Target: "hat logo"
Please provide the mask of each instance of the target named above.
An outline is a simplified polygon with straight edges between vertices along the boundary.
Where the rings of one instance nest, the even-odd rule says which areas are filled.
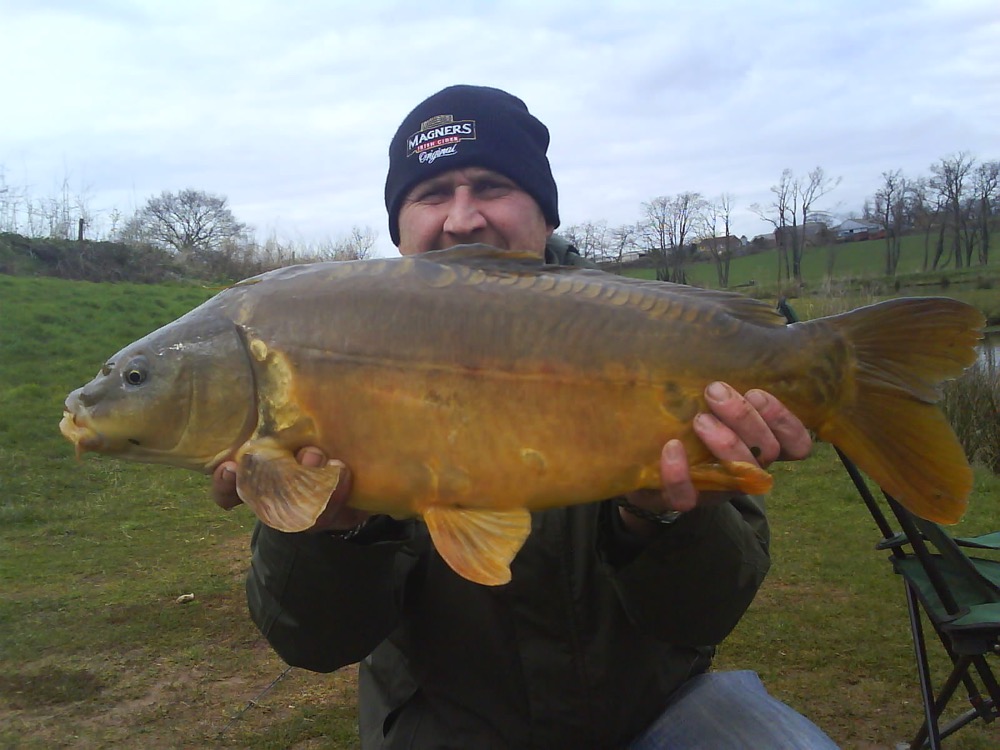
[[[423,158],[424,152],[446,148],[446,152],[439,152],[439,156],[452,155],[456,152],[458,143],[464,140],[476,140],[476,120],[455,121],[453,115],[438,115],[423,122],[419,131],[413,134],[407,138],[407,158],[416,153],[421,155],[420,162],[433,161]]]

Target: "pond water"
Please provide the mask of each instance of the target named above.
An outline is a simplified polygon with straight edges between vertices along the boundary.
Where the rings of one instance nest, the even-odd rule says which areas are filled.
[[[1000,330],[987,330],[983,341],[980,345],[980,354],[979,361],[984,362],[991,358],[995,362],[1000,361]]]

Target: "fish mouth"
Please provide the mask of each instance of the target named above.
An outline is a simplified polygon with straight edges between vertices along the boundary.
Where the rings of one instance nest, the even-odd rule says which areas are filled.
[[[77,415],[72,412],[64,410],[59,426],[60,432],[74,444],[77,460],[87,451],[100,451],[105,442],[101,435],[90,427],[79,423],[77,419]]]

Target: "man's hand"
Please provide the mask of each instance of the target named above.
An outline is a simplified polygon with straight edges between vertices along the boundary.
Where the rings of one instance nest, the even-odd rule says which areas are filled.
[[[776,460],[800,460],[810,455],[812,444],[811,437],[801,421],[773,396],[763,390],[751,390],[742,396],[725,383],[717,382],[706,387],[705,396],[709,411],[696,415],[693,426],[695,432],[712,454],[721,460],[751,462],[765,468]],[[671,440],[662,449],[660,463],[662,491],[648,490],[630,493],[627,500],[634,505],[658,513],[674,510],[685,512],[701,505],[720,504],[733,496],[727,492],[698,492],[692,484],[686,452],[680,440]],[[654,529],[654,525],[620,509],[623,521],[631,531],[647,535]]]
[[[350,529],[360,524],[369,517],[369,513],[351,508],[346,506],[351,488],[351,476],[349,470],[345,470],[339,485],[332,495],[325,509],[309,532]],[[227,511],[243,503],[236,490],[236,462],[222,462],[215,470],[212,479],[212,496],[216,504]],[[329,461],[324,453],[315,447],[305,447],[298,452],[296,458],[305,467],[321,467]]]

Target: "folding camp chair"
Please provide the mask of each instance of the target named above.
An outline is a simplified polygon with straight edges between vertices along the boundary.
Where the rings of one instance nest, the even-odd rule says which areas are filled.
[[[1000,560],[967,556],[962,548],[1000,551],[1000,532],[969,538],[953,538],[937,525],[914,516],[883,490],[884,504],[899,527],[897,532],[856,466],[838,449],[839,456],[883,536],[876,549],[889,551],[892,568],[903,580],[925,719],[908,747],[939,749],[944,739],[977,719],[989,723],[1000,716],[1000,685],[987,658],[1000,654]],[[935,631],[952,663],[952,668],[936,695],[933,686],[921,609]],[[942,715],[961,685],[967,695],[970,708],[941,727]],[[783,299],[777,307],[790,323],[797,320],[794,312]]]
[[[962,547],[1000,551],[1000,532],[969,538],[952,537],[936,524],[915,517],[884,491],[885,504],[902,531],[896,532],[858,470],[844,455],[839,455],[884,537],[876,548],[890,551],[891,567],[903,578],[925,719],[909,747],[939,749],[942,740],[977,719],[989,723],[1000,716],[1000,685],[987,657],[1000,654],[1000,560],[967,556]],[[934,693],[921,610],[937,634],[952,664],[952,669],[938,691]],[[970,708],[941,727],[941,718],[960,685],[965,688]]]

